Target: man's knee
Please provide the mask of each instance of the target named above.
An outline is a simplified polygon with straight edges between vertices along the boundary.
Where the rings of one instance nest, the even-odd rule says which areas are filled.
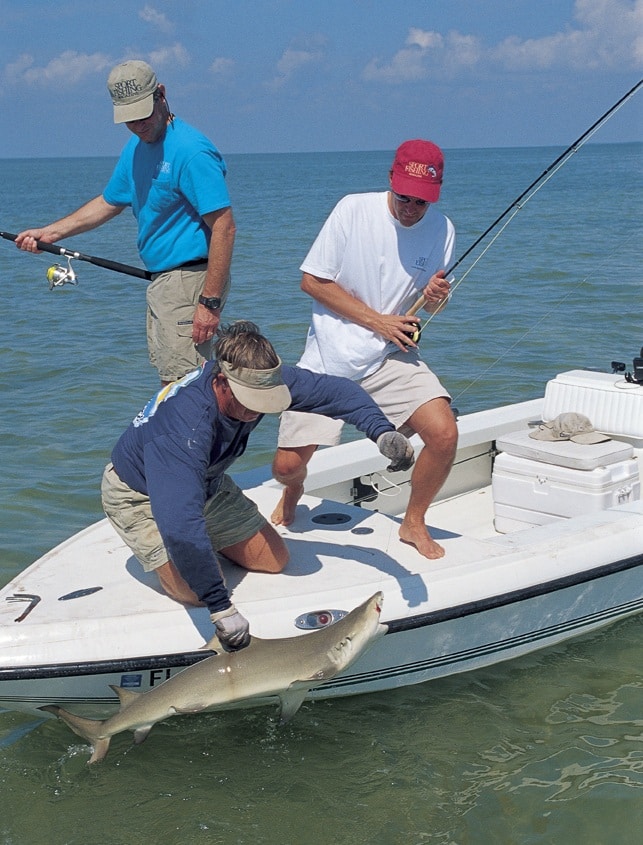
[[[458,441],[458,432],[457,423],[450,404],[447,399],[441,397],[430,401],[425,404],[413,414],[409,421],[410,425],[422,439],[425,445],[430,446],[433,452],[454,456]]]
[[[269,559],[269,568],[265,570],[270,573],[275,574],[282,572],[288,564],[290,557],[289,551],[284,543],[282,546],[272,550],[272,554]]]
[[[272,469],[273,477],[282,484],[287,485],[300,484],[305,480],[307,471],[307,464],[315,450],[317,446],[308,446],[310,447],[287,448],[279,447],[276,452],[273,460]]]
[[[458,438],[458,430],[456,420],[450,408],[445,418],[444,424],[441,426],[438,437],[442,451],[449,454],[455,454],[457,448]]]

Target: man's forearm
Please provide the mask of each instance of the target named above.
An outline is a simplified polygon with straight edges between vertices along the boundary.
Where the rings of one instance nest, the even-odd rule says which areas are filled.
[[[211,235],[208,259],[208,264],[203,293],[205,297],[221,297],[225,290],[229,279],[236,230],[231,208],[228,208],[204,217],[204,219],[211,229]]]
[[[96,197],[75,211],[61,219],[50,224],[46,227],[47,231],[57,234],[55,240],[76,235],[94,229],[116,216],[122,211],[122,207],[112,205],[106,202],[101,195]]]
[[[370,330],[374,330],[380,315],[369,306],[346,291],[334,281],[320,278],[304,272],[301,284],[301,290],[309,295],[323,306],[343,318]]]
[[[101,194],[70,214],[45,226],[26,230],[20,233],[16,239],[16,243],[21,249],[36,252],[38,240],[47,243],[54,243],[62,239],[94,229],[118,215],[123,210],[123,206],[116,206],[106,203]]]

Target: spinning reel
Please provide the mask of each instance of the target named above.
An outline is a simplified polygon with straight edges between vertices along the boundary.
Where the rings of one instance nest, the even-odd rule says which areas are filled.
[[[50,291],[55,287],[60,287],[66,284],[78,285],[77,277],[71,265],[71,258],[67,257],[67,268],[60,264],[56,264],[48,268],[46,275],[49,285]]]
[[[421,336],[422,330],[421,324],[417,321],[416,327],[413,331],[405,332],[405,333],[410,339],[413,343],[417,344],[419,341]]]

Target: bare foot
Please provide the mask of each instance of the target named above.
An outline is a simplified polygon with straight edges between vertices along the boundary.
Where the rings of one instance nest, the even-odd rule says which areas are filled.
[[[280,501],[274,510],[271,516],[272,524],[288,526],[294,521],[297,503],[303,494],[304,490],[304,484],[284,487]]]
[[[424,524],[418,525],[407,525],[403,522],[399,530],[399,536],[401,541],[416,547],[417,551],[428,559],[438,559],[444,557],[445,553],[445,549],[430,537],[429,533]]]

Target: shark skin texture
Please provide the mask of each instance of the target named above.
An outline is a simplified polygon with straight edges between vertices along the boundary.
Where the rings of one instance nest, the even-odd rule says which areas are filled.
[[[387,627],[379,621],[384,595],[379,591],[338,621],[326,628],[300,636],[268,640],[253,637],[247,647],[239,651],[217,653],[183,670],[155,688],[143,693],[112,686],[120,701],[120,711],[105,720],[90,719],[73,714],[55,705],[47,705],[40,708],[64,721],[70,729],[94,746],[89,764],[102,761],[107,754],[112,736],[126,730],[133,731],[135,745],[145,740],[154,724],[176,715],[196,714],[218,705],[226,705],[258,697],[278,697],[280,704],[280,723],[285,723],[295,715],[310,690],[320,685],[348,667],[379,637],[386,633]],[[206,647],[212,649],[220,647],[215,637]]]

